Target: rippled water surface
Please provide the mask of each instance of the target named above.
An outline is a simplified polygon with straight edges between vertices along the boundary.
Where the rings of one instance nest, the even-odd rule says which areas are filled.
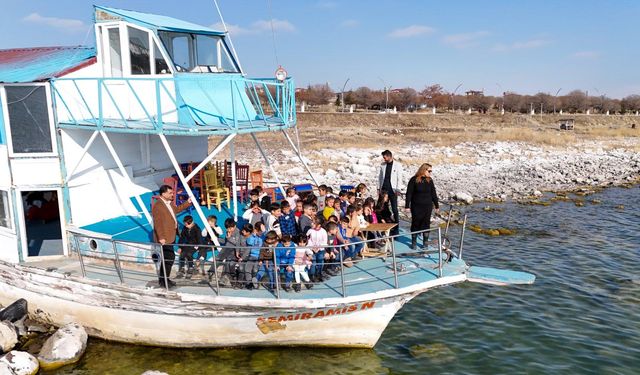
[[[87,352],[80,363],[60,370],[55,374],[139,374],[151,368],[173,374],[317,373],[336,374],[417,373],[479,374],[548,373],[640,374],[640,188],[628,189],[613,188],[584,198],[585,207],[576,207],[573,202],[557,202],[548,207],[511,204],[489,205],[502,208],[502,212],[483,212],[484,203],[469,208],[470,222],[485,227],[507,227],[517,229],[518,235],[491,237],[468,232],[463,256],[470,264],[525,270],[537,276],[536,284],[530,286],[498,287],[466,283],[430,291],[411,301],[396,315],[373,350],[358,350],[305,348],[218,350],[184,350],[138,347],[91,340]],[[590,203],[592,199],[600,200],[599,204]]]

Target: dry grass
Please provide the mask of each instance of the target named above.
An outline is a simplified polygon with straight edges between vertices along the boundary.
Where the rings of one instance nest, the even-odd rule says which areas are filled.
[[[317,150],[329,148],[351,148],[374,149],[393,148],[398,145],[425,144],[436,146],[453,146],[465,142],[493,142],[498,141],[523,142],[550,147],[563,147],[576,144],[586,140],[607,140],[624,148],[638,150],[640,146],[636,141],[640,135],[640,129],[631,129],[631,124],[640,122],[635,116],[576,116],[575,131],[558,131],[557,121],[561,116],[491,115],[444,115],[404,114],[390,115],[370,114],[308,113],[298,113],[298,127],[303,150]],[[290,148],[280,133],[262,133],[257,136],[266,147],[275,149]],[[256,148],[249,136],[239,136],[235,139],[238,147]]]

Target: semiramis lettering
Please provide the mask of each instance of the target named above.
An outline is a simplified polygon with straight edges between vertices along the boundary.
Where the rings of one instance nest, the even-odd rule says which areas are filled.
[[[342,315],[373,308],[376,302],[374,300],[357,304],[345,305],[347,306],[324,309],[312,312],[304,312],[293,314],[275,316],[261,317],[257,318],[258,322],[264,321],[279,322],[306,320],[326,317],[338,315]]]

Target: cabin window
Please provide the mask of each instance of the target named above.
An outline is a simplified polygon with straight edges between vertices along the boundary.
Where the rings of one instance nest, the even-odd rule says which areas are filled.
[[[111,69],[111,77],[123,77],[122,64],[122,59],[120,37],[120,32],[118,28],[109,28],[107,32],[108,32],[109,45],[109,57]]]
[[[131,65],[131,74],[137,75],[144,74],[151,74],[150,58],[149,37],[148,32],[134,28],[128,26],[130,55]]]
[[[166,74],[170,73],[170,70],[167,63],[164,58],[159,48],[155,42],[154,43],[154,49],[155,69],[155,73],[158,74]]]
[[[198,65],[214,66],[218,66],[217,51],[217,38],[205,35],[197,35],[196,39],[197,59]]]
[[[220,41],[221,49],[220,59],[221,57],[220,65],[222,69],[222,71],[227,72],[237,72],[239,71],[236,66],[233,59],[231,58],[228,50],[224,44],[224,43],[221,39]]]
[[[225,72],[237,73],[238,69],[228,49],[221,36],[160,31],[159,36],[176,67],[177,71],[182,72],[188,71],[196,73]]]
[[[9,195],[7,191],[0,191],[0,226],[5,228],[12,229],[12,225],[10,213],[10,208]]]
[[[191,36],[188,34],[180,33],[160,32],[159,35],[175,65],[177,70],[180,72],[188,71],[193,68],[192,49]]]
[[[12,149],[12,153],[53,153],[53,148],[51,134],[51,128],[48,109],[48,104],[45,86],[40,85],[36,86],[5,86],[9,125]]]

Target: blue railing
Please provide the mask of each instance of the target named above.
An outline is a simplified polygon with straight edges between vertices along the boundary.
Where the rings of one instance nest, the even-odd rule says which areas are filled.
[[[199,74],[180,74],[165,78],[64,78],[52,80],[51,85],[57,112],[57,120],[59,128],[95,128],[99,130],[119,132],[179,134],[197,135],[202,134],[224,134],[263,131],[296,126],[295,101],[295,86],[293,80],[278,81],[274,79],[252,79],[230,74],[211,75]]]

